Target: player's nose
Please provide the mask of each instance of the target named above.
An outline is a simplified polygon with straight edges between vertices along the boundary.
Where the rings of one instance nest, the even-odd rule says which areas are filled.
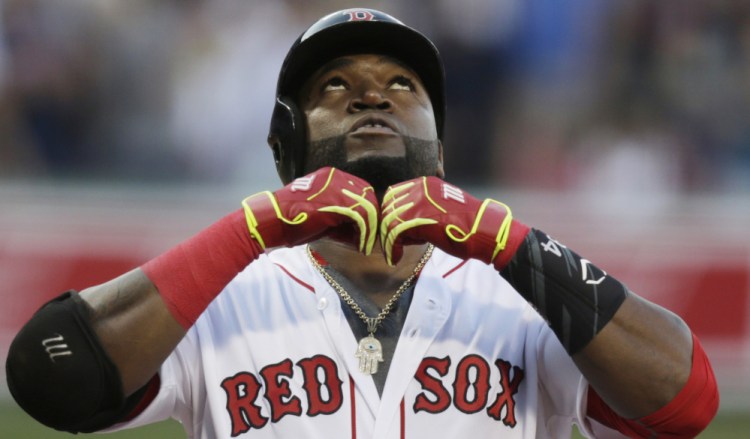
[[[355,93],[349,104],[350,111],[355,112],[376,109],[374,110],[388,111],[393,107],[393,103],[383,91],[373,84],[364,84],[357,93]]]

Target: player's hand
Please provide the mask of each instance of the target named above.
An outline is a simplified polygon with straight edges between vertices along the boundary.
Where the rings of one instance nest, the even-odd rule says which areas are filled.
[[[364,180],[331,167],[325,167],[293,181],[286,186],[272,193],[267,191],[255,194],[242,201],[250,233],[263,249],[284,246],[293,246],[311,241],[326,234],[351,243],[363,253],[370,254],[376,239],[379,207],[373,188]]]
[[[392,265],[399,261],[403,253],[403,245],[430,242],[447,253],[463,259],[472,258],[495,264],[496,268],[501,269],[513,254],[501,255],[508,245],[512,235],[511,254],[528,231],[528,227],[512,219],[511,210],[504,204],[489,198],[482,201],[436,177],[422,177],[392,186],[384,195],[380,228],[380,237],[387,262]]]

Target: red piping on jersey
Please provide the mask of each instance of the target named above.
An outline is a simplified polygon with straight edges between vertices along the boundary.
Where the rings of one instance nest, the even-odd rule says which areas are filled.
[[[405,439],[405,405],[403,397],[400,404],[400,415],[401,419],[400,430],[400,437],[401,439]]]
[[[447,272],[441,277],[446,278],[452,274],[468,262],[468,260],[464,260],[461,262],[456,266]]]
[[[278,263],[273,263],[276,265],[290,277],[295,281],[312,292],[315,293],[315,292],[314,288],[310,285],[301,280],[292,274],[283,266]]]
[[[352,377],[349,375],[350,386],[351,412],[351,419],[352,433],[351,435],[352,439],[356,439],[356,412],[355,393],[354,388],[355,390],[355,385]]]

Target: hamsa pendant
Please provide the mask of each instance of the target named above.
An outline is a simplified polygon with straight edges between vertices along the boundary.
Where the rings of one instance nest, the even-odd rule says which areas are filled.
[[[378,371],[378,363],[383,361],[383,352],[381,343],[371,334],[370,334],[359,341],[358,348],[355,357],[359,359],[359,368],[360,372],[372,375]]]

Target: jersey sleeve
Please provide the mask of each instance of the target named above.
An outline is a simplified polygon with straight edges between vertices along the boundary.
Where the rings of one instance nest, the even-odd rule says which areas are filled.
[[[538,369],[540,392],[540,408],[547,420],[546,428],[550,431],[565,431],[570,432],[572,424],[580,412],[581,394],[578,384],[583,377],[548,325],[541,325],[537,337],[536,362]]]
[[[192,428],[192,420],[193,400],[201,397],[200,393],[205,386],[195,381],[203,376],[197,368],[201,367],[199,362],[189,360],[198,357],[198,345],[196,341],[196,335],[194,327],[187,334],[161,366],[158,374],[159,382],[158,392],[147,406],[139,413],[124,422],[119,423],[103,431],[110,432],[134,428],[170,419],[175,419],[181,423],[190,437]]]

